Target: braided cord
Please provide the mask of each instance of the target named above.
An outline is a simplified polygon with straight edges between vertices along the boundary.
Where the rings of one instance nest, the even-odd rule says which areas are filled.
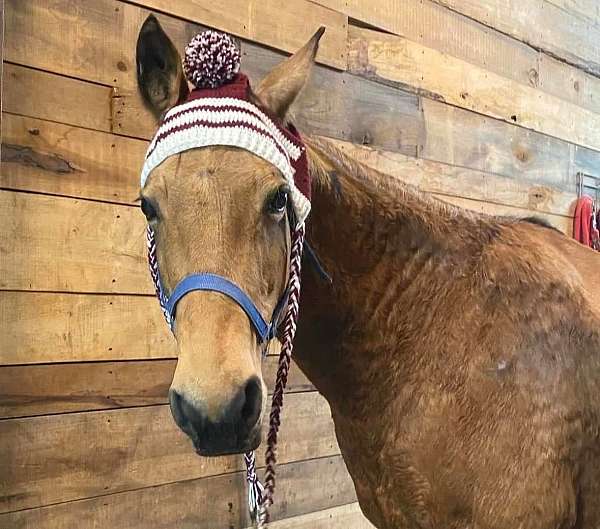
[[[287,310],[283,324],[283,336],[275,387],[273,394],[265,459],[266,463],[264,500],[261,506],[257,522],[258,529],[266,527],[269,521],[269,508],[273,503],[273,498],[275,487],[275,470],[277,454],[277,443],[281,412],[283,405],[284,390],[287,382],[293,348],[293,342],[296,331],[299,309],[301,262],[304,237],[304,224],[293,232],[290,256],[289,293]]]
[[[153,228],[148,224],[146,233],[148,256],[148,262],[150,274],[154,285],[156,294],[167,323],[172,331],[172,324],[170,315],[167,309],[167,298],[164,293],[161,282],[156,251],[156,243]]]

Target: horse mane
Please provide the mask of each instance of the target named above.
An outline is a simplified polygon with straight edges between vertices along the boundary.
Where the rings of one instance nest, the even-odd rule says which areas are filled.
[[[304,140],[314,156],[309,156],[310,172],[317,184],[331,187],[341,200],[342,189],[339,179],[343,174],[352,185],[344,186],[345,200],[357,199],[356,194],[364,193],[368,200],[375,200],[386,216],[404,216],[405,210],[409,207],[411,215],[427,216],[429,220],[451,219],[471,222],[484,216],[478,213],[466,210],[442,201],[419,189],[415,185],[407,183],[393,176],[368,167],[350,156],[326,139],[310,137]]]
[[[563,233],[551,224],[545,219],[535,216],[527,216],[529,217],[520,218],[519,221],[522,222],[531,224],[546,228],[552,230],[556,231],[562,234]]]
[[[317,184],[332,186],[341,199],[341,186],[339,182],[339,174],[345,174],[372,199],[376,199],[379,205],[389,215],[406,218],[406,209],[410,209],[410,215],[418,217],[421,223],[432,229],[445,226],[451,226],[453,230],[478,227],[477,232],[481,232],[482,227],[497,234],[502,227],[527,224],[542,227],[563,234],[545,219],[535,216],[522,217],[514,216],[500,216],[472,211],[443,201],[420,189],[393,176],[369,167],[353,158],[329,141],[323,138],[307,137],[305,141],[310,150],[317,155],[309,157],[310,171]]]

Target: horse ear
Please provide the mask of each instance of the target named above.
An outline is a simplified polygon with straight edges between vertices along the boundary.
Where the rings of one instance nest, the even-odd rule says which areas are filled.
[[[262,81],[256,91],[257,96],[265,107],[283,120],[288,110],[305,84],[311,71],[318,48],[320,39],[325,31],[325,27],[321,27],[305,45],[293,55],[275,67]]]
[[[175,47],[162,28],[154,15],[149,15],[141,27],[138,37],[136,49],[137,79],[140,92],[145,102],[158,119],[168,110],[185,99],[188,93],[188,87],[184,76],[180,57]]]

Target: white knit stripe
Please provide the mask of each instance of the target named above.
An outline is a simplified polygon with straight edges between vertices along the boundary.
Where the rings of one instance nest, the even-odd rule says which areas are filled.
[[[152,153],[145,161],[141,175],[141,184],[143,188],[151,171],[169,157],[187,150],[216,145],[232,146],[242,148],[267,161],[279,169],[290,187],[290,193],[298,224],[302,224],[310,212],[310,202],[295,185],[294,178],[294,169],[288,160],[277,147],[273,139],[252,129],[240,125],[233,127],[228,126],[216,127],[196,126],[172,132],[159,142]]]
[[[149,147],[148,154],[155,148],[156,144],[162,142],[164,138],[158,139],[161,136],[167,135],[171,130],[196,123],[203,122],[211,123],[215,124],[232,123],[248,124],[273,136],[282,151],[288,153],[286,146],[277,140],[277,135],[259,119],[245,112],[230,110],[219,110],[215,111],[204,108],[197,109],[180,115],[167,122],[162,124]]]
[[[195,99],[172,108],[165,116],[164,121],[166,121],[175,114],[197,107],[221,107],[228,106],[237,107],[253,113],[266,125],[278,141],[283,144],[293,160],[297,160],[302,155],[302,149],[289,140],[279,129],[271,119],[255,105],[248,101],[235,98],[208,98],[203,98]]]

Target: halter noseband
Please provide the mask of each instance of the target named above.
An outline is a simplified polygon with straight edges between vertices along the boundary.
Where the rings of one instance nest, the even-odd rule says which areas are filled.
[[[220,293],[232,300],[242,309],[249,319],[257,335],[258,341],[262,346],[275,337],[276,331],[288,298],[288,288],[285,289],[274,309],[269,322],[266,321],[257,306],[244,290],[229,279],[220,275],[206,272],[190,274],[179,281],[168,297],[165,293],[160,276],[156,251],[156,243],[152,227],[148,225],[147,231],[148,257],[151,274],[158,299],[166,319],[172,331],[174,331],[177,303],[186,295],[195,291],[207,291]]]
[[[194,291],[207,291],[218,292],[228,297],[237,303],[240,308],[245,312],[252,324],[261,344],[273,338],[275,334],[278,321],[286,301],[285,293],[280,299],[273,312],[270,323],[267,323],[253,301],[242,289],[225,277],[210,273],[200,273],[187,276],[178,283],[167,301],[166,309],[169,314],[171,322],[175,323],[175,312],[177,304],[183,296]]]

